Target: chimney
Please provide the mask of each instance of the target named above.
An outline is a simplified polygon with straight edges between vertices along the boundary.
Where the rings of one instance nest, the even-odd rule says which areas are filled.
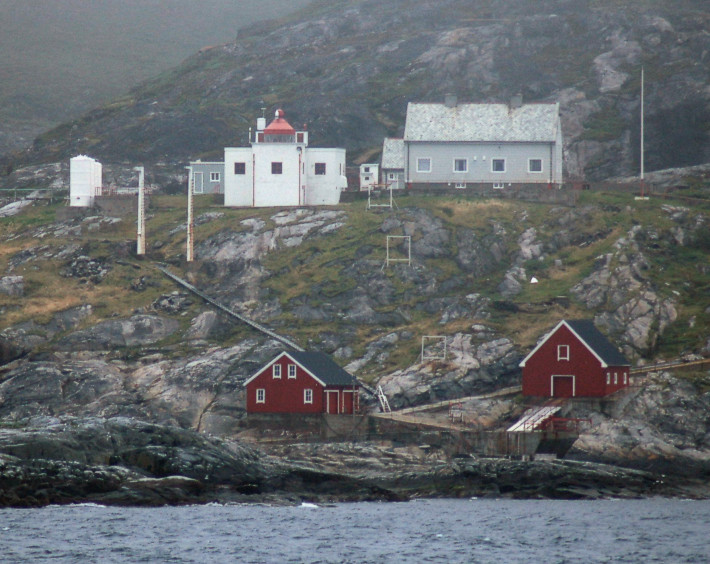
[[[447,108],[455,108],[457,105],[457,96],[454,94],[449,94],[446,94],[444,99],[444,103]]]
[[[510,102],[510,108],[511,110],[519,108],[523,105],[523,98],[521,93],[512,96]]]

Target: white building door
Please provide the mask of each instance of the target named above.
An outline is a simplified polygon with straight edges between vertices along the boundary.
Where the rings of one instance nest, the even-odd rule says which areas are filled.
[[[197,194],[202,194],[204,190],[204,178],[203,180],[204,172],[194,172],[194,192]]]

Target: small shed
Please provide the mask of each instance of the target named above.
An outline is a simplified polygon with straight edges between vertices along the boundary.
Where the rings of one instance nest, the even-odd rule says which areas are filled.
[[[522,388],[524,396],[553,397],[603,397],[630,385],[629,377],[630,363],[624,356],[595,326],[592,320],[561,320],[520,363],[522,370]]]
[[[359,410],[359,395],[360,385],[356,379],[332,360],[328,355],[320,352],[282,352],[258,371],[244,383],[246,390],[246,405],[247,413],[343,414],[353,414]]]

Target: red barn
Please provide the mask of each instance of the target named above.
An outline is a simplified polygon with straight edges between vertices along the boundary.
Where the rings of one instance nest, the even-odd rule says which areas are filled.
[[[607,339],[594,325],[591,320],[579,320],[569,321],[563,320],[531,351],[519,365],[523,369],[522,386],[523,396],[560,397],[603,397],[629,385],[629,375],[630,363]]]
[[[359,383],[355,378],[338,365],[328,355],[318,352],[282,352],[245,382],[247,413],[351,414],[359,410]]]

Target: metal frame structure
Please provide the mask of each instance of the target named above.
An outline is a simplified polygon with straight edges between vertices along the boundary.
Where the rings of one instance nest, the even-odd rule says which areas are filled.
[[[406,262],[408,266],[411,266],[411,236],[387,235],[386,238],[386,258],[385,263],[383,267],[389,267],[391,263]],[[407,258],[392,258],[390,255],[390,240],[399,240],[406,241],[407,247]]]
[[[383,185],[382,184],[368,185],[368,198],[367,209],[369,210],[373,208],[386,208],[391,209],[397,206],[393,196],[393,188],[391,183]],[[379,193],[379,189],[383,187],[389,191],[389,199],[388,203],[384,204],[380,204],[372,203],[372,198],[373,186]]]
[[[421,343],[421,361],[422,363],[428,360],[446,360],[447,356],[447,336],[427,335],[423,335]],[[437,355],[428,354],[426,351],[426,340],[437,340],[439,344],[439,348],[442,349],[443,347],[443,354]]]

